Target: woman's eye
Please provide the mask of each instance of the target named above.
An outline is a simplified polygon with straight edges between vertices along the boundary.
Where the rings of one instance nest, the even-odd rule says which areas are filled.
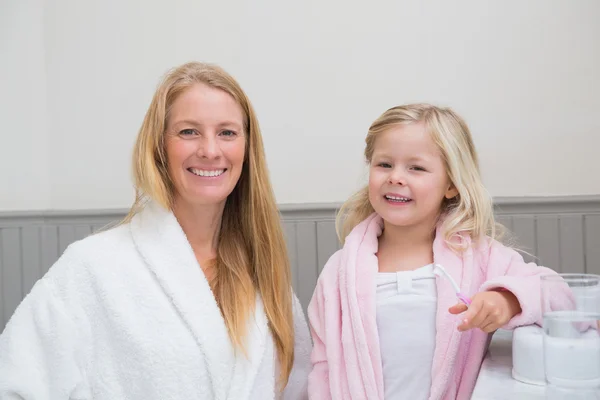
[[[223,136],[230,137],[237,135],[236,132],[229,130],[225,130],[221,132],[222,137]]]
[[[195,130],[193,129],[184,129],[180,131],[179,134],[183,136],[189,136],[195,134]]]

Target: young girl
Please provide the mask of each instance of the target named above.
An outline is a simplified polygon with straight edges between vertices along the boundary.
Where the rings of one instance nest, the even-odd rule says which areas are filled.
[[[471,396],[488,342],[489,334],[500,328],[510,329],[522,325],[541,323],[539,275],[553,273],[547,268],[525,263],[517,252],[499,243],[500,229],[494,221],[492,202],[481,181],[477,156],[471,135],[464,121],[451,110],[422,104],[390,108],[372,124],[367,135],[365,155],[369,165],[369,184],[344,204],[338,218],[338,232],[345,246],[330,258],[319,278],[315,292],[308,309],[314,344],[311,357],[313,366],[309,379],[309,396],[314,399],[467,399]],[[451,280],[458,284],[460,292],[471,297],[463,303],[458,301]]]

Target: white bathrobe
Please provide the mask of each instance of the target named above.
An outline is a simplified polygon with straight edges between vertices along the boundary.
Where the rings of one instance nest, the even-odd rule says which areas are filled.
[[[247,357],[242,353],[235,354],[218,306],[184,233],[173,214],[150,202],[130,223],[73,243],[25,298],[7,325],[0,339],[0,399],[55,400],[67,399],[132,400],[202,399],[261,400],[276,398],[277,357],[261,300],[257,299],[255,316],[248,325]],[[283,395],[283,399],[305,399],[310,362],[311,340],[301,307],[294,295],[295,359],[293,370]]]

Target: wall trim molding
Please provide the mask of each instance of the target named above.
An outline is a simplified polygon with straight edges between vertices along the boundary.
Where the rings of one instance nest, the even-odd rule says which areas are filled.
[[[536,197],[502,197],[494,198],[494,205],[498,214],[562,214],[585,213],[600,213],[600,195],[575,195],[573,196],[558,196]]]
[[[572,196],[498,197],[493,200],[497,215],[534,214],[549,214],[600,213],[600,195],[578,195]],[[65,224],[72,224],[85,219],[87,224],[95,222],[102,223],[108,221],[117,221],[123,218],[127,213],[129,209],[99,209],[95,210],[84,209],[80,210],[52,210],[8,211],[0,212],[0,227],[48,224],[46,223]],[[306,203],[304,204],[279,204],[283,220],[330,220],[335,218],[335,214],[342,203]]]

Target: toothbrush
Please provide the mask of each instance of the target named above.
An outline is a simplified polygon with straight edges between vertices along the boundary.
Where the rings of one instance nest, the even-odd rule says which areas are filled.
[[[471,299],[467,296],[460,292],[460,290],[457,284],[454,280],[441,265],[435,263],[433,273],[438,276],[443,276],[449,281],[453,288],[455,292],[458,299],[468,306],[471,304]]]

